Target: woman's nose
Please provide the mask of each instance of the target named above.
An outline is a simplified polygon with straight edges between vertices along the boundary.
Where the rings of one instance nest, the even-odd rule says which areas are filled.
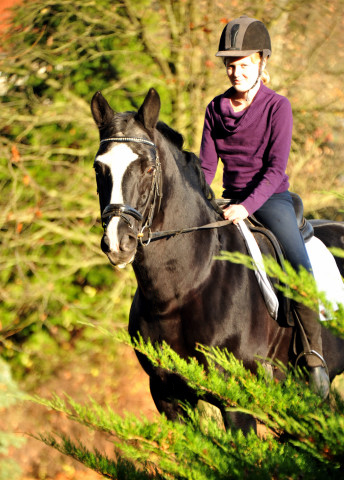
[[[234,66],[233,69],[233,76],[239,76],[242,72],[242,70],[240,66]]]

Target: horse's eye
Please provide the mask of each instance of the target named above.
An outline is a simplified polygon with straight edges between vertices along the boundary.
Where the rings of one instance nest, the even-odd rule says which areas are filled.
[[[151,166],[147,168],[145,172],[145,174],[149,174],[150,175],[154,172],[155,168],[154,166]]]
[[[110,171],[104,171],[104,166],[100,163],[98,162],[94,164],[94,168],[96,176],[100,176],[105,174],[109,175],[110,173]]]

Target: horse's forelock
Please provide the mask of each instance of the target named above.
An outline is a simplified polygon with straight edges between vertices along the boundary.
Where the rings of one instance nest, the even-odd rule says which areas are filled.
[[[110,122],[105,125],[101,130],[101,137],[104,138],[114,137],[123,135],[134,136],[133,129],[133,125],[131,124],[135,116],[135,112],[126,111],[128,112],[116,113],[114,115]],[[127,134],[130,127],[130,135]]]
[[[133,118],[134,116],[134,112],[123,112],[125,113],[116,114],[113,119],[112,126],[113,127],[115,131],[114,133],[126,133],[126,131],[128,127],[128,125]]]
[[[117,133],[126,134],[131,137],[136,135],[140,137],[139,129],[141,129],[140,124],[137,124],[136,119],[136,112],[128,111],[127,112],[117,113],[115,114],[110,123],[103,127],[105,131],[106,129],[107,136],[116,136]],[[182,150],[184,142],[183,136],[178,132],[160,120],[155,127],[163,136],[167,140],[180,150]],[[137,135],[134,131],[136,126],[138,129]],[[130,127],[130,132],[128,132]]]

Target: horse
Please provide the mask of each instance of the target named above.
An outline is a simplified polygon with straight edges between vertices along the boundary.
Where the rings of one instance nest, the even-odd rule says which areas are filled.
[[[144,340],[157,344],[165,341],[183,358],[195,357],[201,362],[205,361],[201,353],[195,350],[197,344],[226,349],[243,362],[244,366],[253,372],[257,371],[257,358],[277,360],[286,366],[295,362],[293,343],[295,328],[286,322],[274,320],[268,311],[253,271],[240,264],[215,260],[221,251],[248,253],[239,229],[229,222],[225,225],[221,213],[214,203],[212,191],[206,183],[197,156],[183,149],[183,136],[160,120],[160,98],[155,89],[151,88],[137,112],[115,113],[100,92],[95,93],[91,102],[92,115],[99,130],[100,144],[94,163],[103,230],[101,248],[112,264],[122,268],[131,263],[137,280],[137,289],[132,302],[129,317],[129,333],[134,339],[139,333]],[[151,395],[159,412],[164,412],[169,419],[177,421],[183,413],[181,401],[196,406],[198,399],[196,395],[179,376],[154,367],[143,355],[137,353],[139,361],[149,377]],[[344,342],[322,327],[323,349],[331,380],[344,370]],[[313,227],[315,232],[327,246],[344,247],[344,223],[323,221]],[[233,414],[225,419],[225,424],[247,430],[255,425],[242,414]],[[260,239],[262,250],[271,251],[267,240]],[[342,276],[344,272],[344,263],[336,257]]]

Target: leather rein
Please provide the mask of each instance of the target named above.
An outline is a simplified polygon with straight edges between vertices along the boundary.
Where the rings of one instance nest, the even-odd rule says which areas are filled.
[[[153,240],[174,236],[199,230],[210,229],[222,227],[232,222],[228,220],[219,221],[200,226],[186,228],[182,229],[174,230],[151,232],[151,227],[155,210],[159,211],[162,198],[162,171],[156,144],[147,139],[136,137],[111,137],[100,140],[100,145],[107,142],[130,143],[130,142],[144,144],[148,145],[154,148],[155,152],[155,161],[152,181],[149,194],[147,198],[147,202],[144,210],[148,212],[146,220],[137,236],[139,241],[142,246],[147,246]],[[102,225],[105,232],[108,224],[113,217],[119,217],[125,221],[132,230],[133,228],[128,216],[142,223],[145,216],[136,209],[126,204],[109,204],[104,209],[101,215]],[[147,235],[146,239],[143,238]]]

